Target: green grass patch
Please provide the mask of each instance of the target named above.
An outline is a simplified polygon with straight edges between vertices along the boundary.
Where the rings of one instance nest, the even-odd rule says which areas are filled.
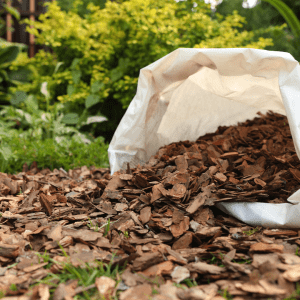
[[[96,265],[91,266],[90,264],[86,263],[79,267],[75,267],[70,263],[60,262],[54,261],[46,252],[43,254],[38,255],[44,262],[48,262],[48,265],[44,268],[49,268],[53,264],[59,264],[62,268],[61,272],[56,274],[50,273],[43,279],[39,281],[34,285],[32,287],[42,283],[48,285],[50,288],[50,299],[52,299],[54,293],[59,284],[68,282],[71,280],[78,280],[78,287],[82,286],[87,287],[95,283],[96,278],[103,276],[109,277],[115,280],[118,285],[118,279],[120,274],[125,270],[125,265],[120,271],[117,265],[113,270],[112,265],[113,257],[109,264],[104,264],[103,262],[97,261],[94,262]],[[74,298],[75,300],[84,299],[101,299],[96,287],[81,292],[77,294]],[[64,256],[68,257],[68,256],[61,246]],[[113,300],[118,298],[116,297],[111,299]]]
[[[61,167],[67,170],[82,166],[109,167],[108,157],[107,152],[108,146],[101,137],[95,139],[89,144],[80,143],[71,139],[68,142],[63,140],[58,143],[53,139],[38,140],[21,138],[16,136],[3,138],[0,148],[7,150],[5,156],[0,152],[0,170],[1,172],[13,174],[22,171],[22,167],[25,162],[29,167],[32,162],[36,161],[39,169],[48,168],[52,170],[55,168],[59,169]]]

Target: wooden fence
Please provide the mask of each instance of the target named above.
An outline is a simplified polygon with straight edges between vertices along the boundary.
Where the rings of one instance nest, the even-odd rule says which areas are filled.
[[[39,49],[48,49],[44,46],[36,45],[34,41],[34,36],[26,31],[26,24],[20,24],[21,20],[28,18],[31,20],[35,20],[39,15],[46,12],[46,8],[43,4],[46,2],[52,1],[54,0],[11,0],[10,5],[18,10],[20,14],[20,21],[19,21],[15,19],[12,15],[6,12],[3,17],[6,19],[6,23],[7,27],[6,33],[4,37],[7,41],[12,42],[22,43],[28,45],[28,53],[31,58],[37,53]],[[0,0],[1,7],[4,1],[5,0]],[[12,26],[13,30],[9,30]]]

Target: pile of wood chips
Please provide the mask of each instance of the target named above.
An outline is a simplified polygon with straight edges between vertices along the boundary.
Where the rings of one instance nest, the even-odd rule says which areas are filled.
[[[35,163],[29,170],[25,164],[23,172],[16,175],[0,174],[0,290],[5,291],[8,299],[49,299],[49,286],[39,285],[29,290],[30,286],[45,277],[49,272],[58,273],[61,269],[61,264],[55,264],[49,269],[44,268],[47,263],[40,260],[36,254],[47,251],[54,260],[78,266],[98,260],[108,263],[112,260],[112,268],[126,266],[118,284],[112,279],[100,278],[85,290],[96,287],[106,300],[118,293],[120,299],[184,300],[221,299],[220,291],[232,295],[234,300],[251,299],[283,299],[293,293],[300,278],[300,257],[296,255],[300,239],[300,231],[253,228],[219,211],[213,204],[223,201],[255,201],[273,203],[285,203],[290,195],[300,188],[300,163],[295,151],[286,116],[269,113],[237,126],[221,127],[215,133],[201,137],[195,142],[185,141],[165,146],[143,166],[118,172],[111,176],[108,169],[102,169],[82,167],[67,172],[63,170],[38,170]],[[53,300],[70,299],[85,289],[71,283],[61,283],[54,293]],[[198,283],[195,287],[184,288],[189,282]],[[59,245],[63,246],[69,257],[62,256],[62,250]],[[19,291],[11,291],[10,284],[15,284]]]

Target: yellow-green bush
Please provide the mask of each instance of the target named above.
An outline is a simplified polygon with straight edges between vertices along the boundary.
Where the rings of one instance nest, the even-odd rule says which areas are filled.
[[[108,136],[113,132],[130,102],[135,94],[139,70],[179,47],[223,48],[230,47],[239,47],[262,48],[272,45],[272,40],[268,38],[261,38],[261,33],[243,31],[244,18],[235,13],[225,18],[219,15],[212,18],[210,7],[200,0],[187,1],[161,0],[130,0],[119,3],[108,1],[104,9],[90,4],[88,8],[90,13],[82,17],[72,11],[66,12],[62,11],[55,1],[49,4],[47,12],[39,17],[38,21],[32,22],[27,19],[26,23],[34,27],[27,30],[35,35],[37,43],[43,44],[53,49],[53,55],[42,52],[25,64],[31,64],[37,66],[38,75],[32,86],[28,86],[26,91],[39,93],[38,85],[45,81],[49,83],[51,98],[65,103],[68,110],[82,112],[83,109],[93,115],[101,113],[110,120],[100,125],[96,133],[109,132]],[[53,70],[58,62],[64,62],[53,76]]]

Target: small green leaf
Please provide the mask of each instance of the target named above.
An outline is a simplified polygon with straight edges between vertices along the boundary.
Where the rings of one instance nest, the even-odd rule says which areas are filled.
[[[1,49],[0,50],[0,64],[10,63],[11,62],[15,60],[19,53],[19,48],[16,46],[11,46]]]
[[[29,95],[25,101],[25,103],[30,113],[31,112],[37,112],[38,110],[38,101],[35,95]]]
[[[0,153],[1,153],[5,161],[6,159],[6,161],[9,160],[10,157],[12,157],[12,152],[10,148],[11,147],[6,146],[2,146],[0,149]]]
[[[75,84],[78,84],[80,80],[82,73],[80,70],[72,70],[72,77]]]
[[[70,68],[73,69],[75,68],[80,61],[80,59],[78,58],[74,58],[73,60]]]
[[[70,96],[74,93],[75,89],[74,85],[70,85],[70,83],[67,87],[67,92],[68,96]]]
[[[79,120],[79,117],[77,113],[69,113],[63,116],[65,117],[62,118],[62,122],[66,124],[77,124]]]
[[[6,4],[3,5],[3,6],[8,13],[12,15],[18,20],[20,20],[20,12],[19,14],[18,10],[11,6],[9,6]]]
[[[55,69],[53,74],[56,74],[60,66],[64,64],[64,62],[58,62],[56,65]]]
[[[87,98],[86,97],[85,104],[86,108],[88,108],[96,104],[100,101],[100,97],[97,95],[90,94]]]
[[[287,22],[296,38],[299,38],[300,36],[300,22],[299,20],[290,7],[280,0],[264,0],[262,1],[267,2],[273,6],[281,15],[285,20]]]
[[[22,67],[15,71],[9,71],[8,74],[9,79],[12,80],[22,82],[29,82],[29,80],[30,76],[34,73],[32,71],[24,67]]]
[[[92,93],[96,93],[101,89],[103,88],[104,84],[102,82],[98,81],[97,81],[93,83],[91,87],[91,91]]]
[[[123,76],[123,72],[119,69],[121,68],[116,68],[112,70],[111,73],[111,80],[114,82],[118,80]]]
[[[16,91],[14,95],[12,97],[10,101],[12,105],[18,105],[26,100],[27,96],[27,94],[23,91]]]

